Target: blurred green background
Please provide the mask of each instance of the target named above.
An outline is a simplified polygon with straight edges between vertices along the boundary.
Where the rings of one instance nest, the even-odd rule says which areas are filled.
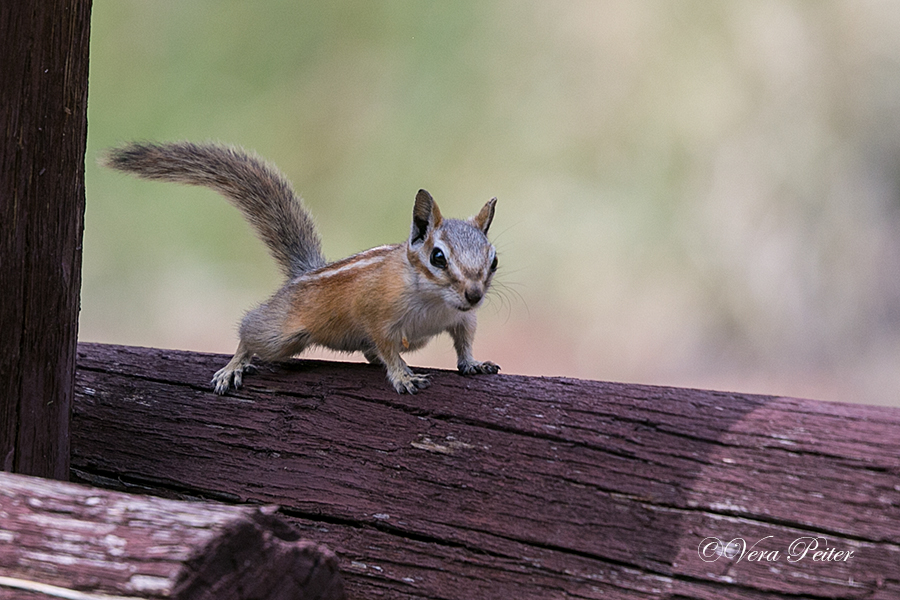
[[[471,216],[492,196],[500,198],[491,234],[499,250],[501,270],[487,306],[481,310],[475,356],[496,361],[509,373],[556,375],[900,405],[900,3],[885,1],[628,2],[491,0],[435,2],[405,0],[328,2],[192,0],[95,0],[93,9],[84,270],[80,339],[232,353],[242,311],[265,299],[281,283],[274,264],[234,208],[210,191],[135,180],[95,166],[100,150],[130,139],[221,141],[254,149],[284,170],[315,215],[330,259],[407,237],[414,195],[421,186],[431,191],[447,216]],[[455,363],[449,338],[438,338],[408,362],[452,369]]]

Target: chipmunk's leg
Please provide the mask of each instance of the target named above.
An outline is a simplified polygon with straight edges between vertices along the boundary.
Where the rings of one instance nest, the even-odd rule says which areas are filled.
[[[427,388],[431,383],[426,374],[417,374],[412,371],[400,355],[400,344],[389,339],[376,337],[374,341],[376,346],[376,358],[385,366],[388,379],[398,393],[404,393],[415,394],[421,389]]]
[[[479,374],[497,374],[500,369],[499,365],[489,361],[478,361],[474,359],[472,352],[472,346],[477,322],[474,315],[470,315],[465,320],[447,329],[453,340],[455,350],[457,354],[457,364],[458,370],[462,375]]]
[[[284,312],[278,303],[271,302],[262,305],[248,312],[242,321],[240,329],[240,343],[234,356],[225,367],[216,372],[211,382],[217,394],[225,394],[229,388],[239,389],[242,384],[243,374],[255,370],[250,361],[255,354],[264,362],[273,362],[287,359],[303,351],[309,344],[309,336],[305,331],[299,330],[281,334],[274,333],[282,330]]]
[[[377,350],[373,348],[373,349],[366,350],[363,352],[364,356],[368,363],[375,365],[381,365],[383,364],[381,360],[378,355]]]

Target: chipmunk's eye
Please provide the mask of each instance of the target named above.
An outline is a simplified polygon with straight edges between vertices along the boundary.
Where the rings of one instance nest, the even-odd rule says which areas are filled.
[[[491,272],[495,272],[498,267],[498,258],[495,256],[492,261],[490,267]]]
[[[430,261],[432,265],[438,268],[443,269],[447,268],[447,261],[445,256],[442,250],[438,248],[433,248],[430,258]]]

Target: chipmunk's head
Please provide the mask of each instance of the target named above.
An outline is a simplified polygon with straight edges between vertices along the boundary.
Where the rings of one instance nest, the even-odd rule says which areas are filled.
[[[424,280],[424,284],[431,286],[441,297],[447,305],[463,312],[476,308],[480,305],[490,285],[498,264],[495,247],[488,241],[487,234],[494,214],[496,198],[489,200],[477,215],[467,220],[443,219],[438,206],[427,191],[419,190],[415,202],[410,236],[407,251],[410,262]]]

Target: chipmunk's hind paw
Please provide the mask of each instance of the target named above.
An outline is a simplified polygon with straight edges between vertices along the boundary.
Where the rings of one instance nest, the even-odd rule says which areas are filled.
[[[250,364],[250,357],[240,357],[236,355],[227,365],[215,373],[210,383],[213,387],[216,395],[224,395],[228,390],[232,388],[236,390],[241,388],[243,381],[243,377],[244,373],[254,373],[258,370],[254,365]]]

